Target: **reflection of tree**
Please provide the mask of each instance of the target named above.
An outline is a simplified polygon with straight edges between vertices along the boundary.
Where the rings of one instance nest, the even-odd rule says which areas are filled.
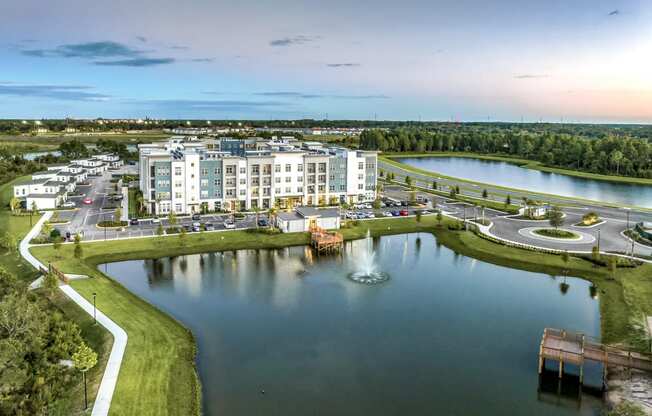
[[[421,238],[419,237],[417,237],[415,243],[415,245],[417,253],[419,253],[421,248]]]
[[[598,290],[597,286],[594,285],[596,284],[591,284],[591,286],[589,286],[589,292],[590,296],[592,299],[596,299],[598,295]]]
[[[147,275],[149,286],[166,286],[173,281],[173,277],[171,272],[173,259],[169,258],[164,258],[162,259],[155,259],[145,260],[144,265]]]

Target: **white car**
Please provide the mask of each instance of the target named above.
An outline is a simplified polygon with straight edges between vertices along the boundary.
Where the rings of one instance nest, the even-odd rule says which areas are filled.
[[[392,213],[389,211],[385,211],[381,214],[383,214],[383,216],[388,217],[392,217]]]
[[[235,227],[236,227],[234,222],[230,220],[226,220],[224,223],[225,228],[228,229],[235,229]]]
[[[68,201],[62,204],[63,209],[64,208],[72,208],[76,207],[76,206],[75,202],[71,201]]]
[[[161,222],[160,218],[156,217],[153,217],[151,220],[151,221],[153,224],[157,224]]]

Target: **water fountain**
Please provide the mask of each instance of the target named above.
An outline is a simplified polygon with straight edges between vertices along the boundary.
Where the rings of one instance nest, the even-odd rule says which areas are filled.
[[[368,229],[365,241],[366,247],[361,254],[357,265],[359,269],[348,275],[350,279],[358,283],[371,285],[381,283],[389,280],[389,274],[376,270],[375,257],[375,253],[373,249],[373,242],[369,231]]]

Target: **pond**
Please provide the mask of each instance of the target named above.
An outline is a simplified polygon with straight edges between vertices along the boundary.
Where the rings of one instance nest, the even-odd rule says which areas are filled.
[[[376,269],[388,274],[389,280],[377,285],[360,284],[348,278],[368,252],[366,240],[347,243],[341,255],[316,257],[307,246],[273,250],[248,250],[112,263],[99,267],[136,294],[177,318],[194,332],[198,345],[198,365],[203,391],[203,408],[206,415],[448,415],[597,415],[602,407],[601,397],[578,390],[575,376],[565,376],[561,395],[557,395],[557,379],[553,362],[542,384],[537,373],[537,354],[544,326],[578,330],[597,337],[600,331],[599,300],[590,297],[590,284],[582,279],[567,278],[568,290],[561,293],[562,278],[501,267],[459,255],[439,244],[431,234],[408,234],[372,239]],[[600,386],[600,367],[585,367],[585,384]],[[569,372],[579,373],[569,366]]]
[[[644,207],[652,207],[652,186],[622,183],[590,179],[540,171],[521,167],[515,164],[499,161],[457,157],[408,157],[394,159],[410,166],[468,180],[538,192],[547,193],[570,197],[575,197],[605,202],[619,203]]]

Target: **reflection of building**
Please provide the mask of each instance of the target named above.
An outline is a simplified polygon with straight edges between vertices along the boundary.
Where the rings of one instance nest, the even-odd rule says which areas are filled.
[[[168,142],[139,145],[140,175],[140,188],[147,203],[147,212],[167,214],[172,211],[179,213],[201,212],[217,210],[267,209],[272,207],[287,208],[298,205],[325,205],[345,202],[349,203],[374,200],[376,195],[377,153],[324,146],[319,143],[312,142],[307,145],[288,140],[269,140],[258,138],[239,139],[227,138],[200,140],[175,137]]]
[[[340,218],[339,209],[335,208],[331,208],[319,209],[305,206],[307,207],[298,207],[295,211],[289,212],[280,212],[277,216],[277,227],[283,232],[305,232],[310,230],[310,228],[317,227],[324,229],[340,229]]]

